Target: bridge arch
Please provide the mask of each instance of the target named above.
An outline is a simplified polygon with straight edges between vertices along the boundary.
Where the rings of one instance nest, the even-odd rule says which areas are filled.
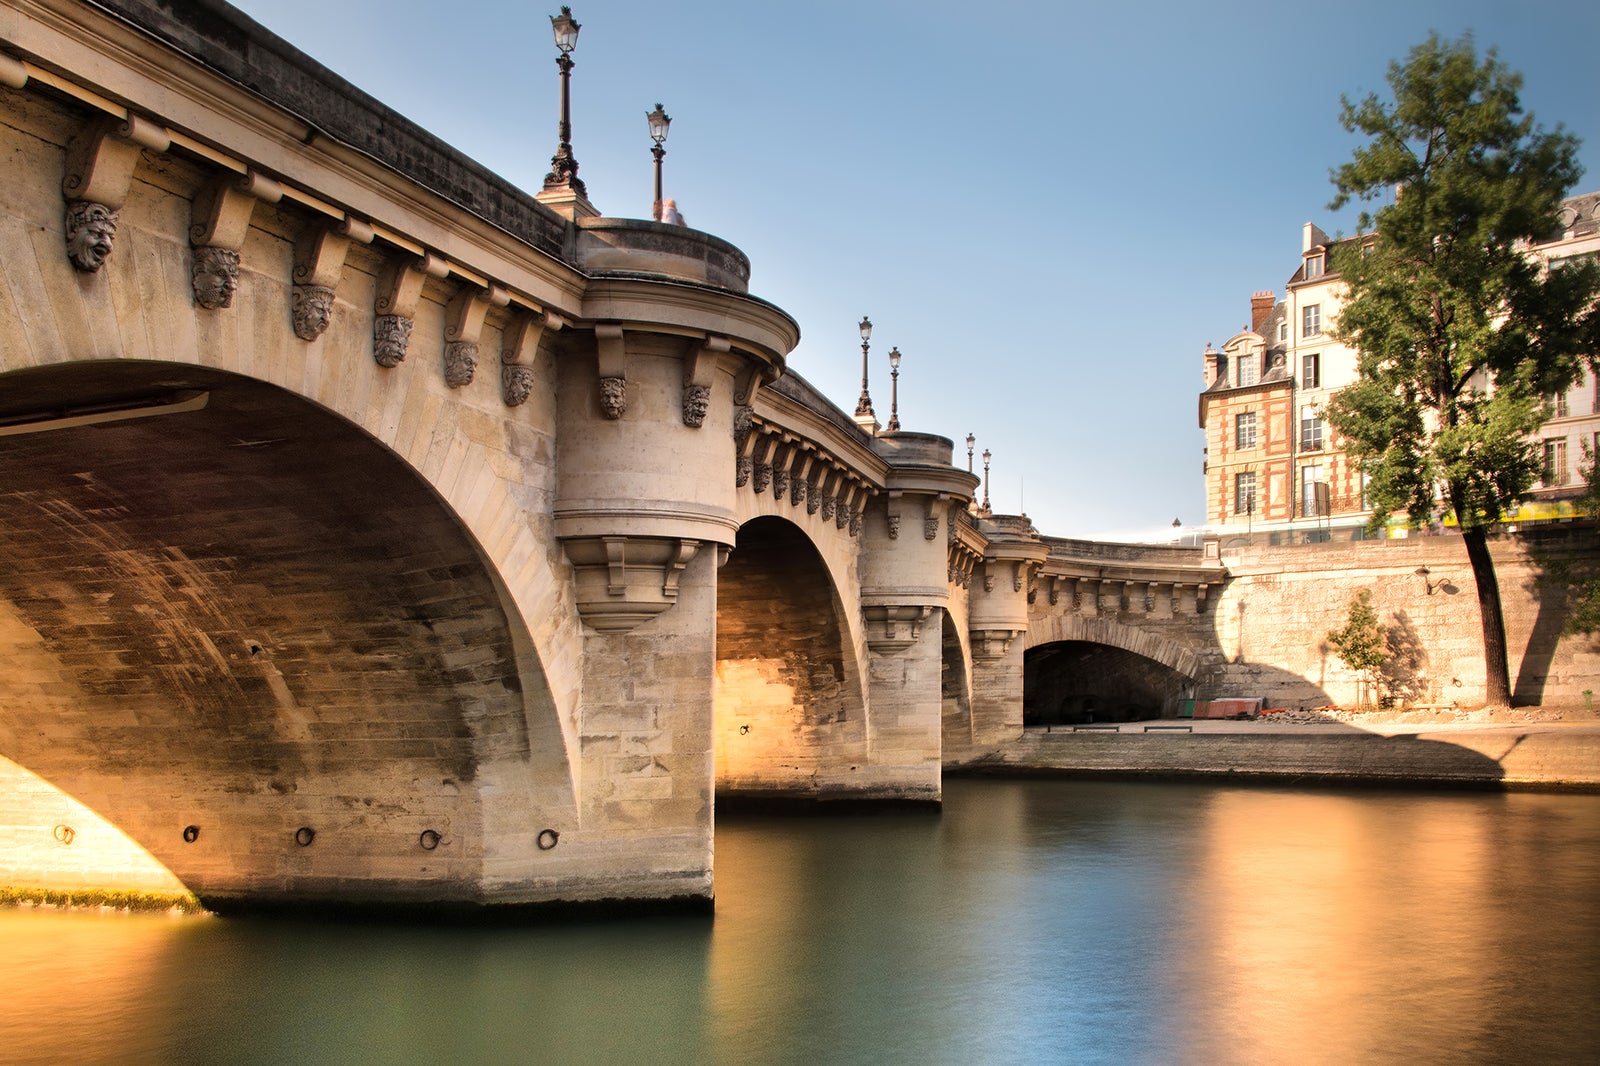
[[[844,600],[822,552],[802,527],[784,517],[756,516],[739,527],[736,545],[718,574],[715,697],[716,784],[719,795],[756,794],[810,797],[826,787],[823,777],[867,760],[867,737],[863,678]]]
[[[363,428],[294,392],[247,376],[193,364],[136,360],[84,360],[5,372],[0,425],[0,660],[27,668],[0,670],[0,754],[16,774],[58,790],[31,788],[39,806],[80,804],[124,833],[210,905],[224,908],[271,878],[302,899],[376,890],[416,898],[456,898],[495,878],[485,869],[545,823],[571,824],[574,786],[555,702],[536,644],[497,566],[442,493]],[[93,868],[92,835],[77,839],[78,851],[41,837],[42,824],[17,830],[45,887],[71,888],[75,876],[103,885],[116,873]]]

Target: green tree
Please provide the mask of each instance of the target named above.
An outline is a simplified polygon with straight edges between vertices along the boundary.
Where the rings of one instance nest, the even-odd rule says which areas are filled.
[[[1359,379],[1330,402],[1329,418],[1369,477],[1375,527],[1399,511],[1418,525],[1438,514],[1453,515],[1463,535],[1478,593],[1490,704],[1510,704],[1509,672],[1500,597],[1486,532],[1505,510],[1527,496],[1541,468],[1534,432],[1547,416],[1544,398],[1571,385],[1589,354],[1600,350],[1600,316],[1594,311],[1600,268],[1589,262],[1546,271],[1523,253],[1527,243],[1557,231],[1559,203],[1580,175],[1575,136],[1538,127],[1519,105],[1520,76],[1501,65],[1492,49],[1480,65],[1470,35],[1452,43],[1434,35],[1388,69],[1393,100],[1342,98],[1342,123],[1370,139],[1332,173],[1335,210],[1353,199],[1391,203],[1361,215],[1362,238],[1340,247],[1334,263],[1348,289],[1335,335],[1358,352]]]
[[[1370,589],[1362,589],[1352,598],[1346,623],[1343,627],[1327,633],[1327,639],[1342,662],[1368,684],[1369,691],[1377,692],[1383,681],[1383,669],[1389,658],[1386,629],[1379,621],[1373,608]],[[1363,703],[1358,694],[1358,705]]]
[[[1590,578],[1576,587],[1574,599],[1564,628],[1566,632],[1590,634],[1600,631],[1600,578]],[[1580,513],[1600,518],[1600,458],[1587,442],[1583,442],[1583,464],[1580,468],[1585,484],[1585,491],[1577,503]]]

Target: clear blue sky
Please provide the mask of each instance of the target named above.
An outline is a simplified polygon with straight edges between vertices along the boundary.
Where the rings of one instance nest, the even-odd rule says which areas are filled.
[[[593,201],[606,216],[649,217],[652,168],[644,113],[660,100],[672,118],[664,179],[688,223],[739,245],[753,260],[752,291],[792,313],[803,333],[790,364],[848,412],[860,391],[859,318],[873,319],[871,391],[881,419],[889,415],[888,349],[901,349],[900,412],[904,428],[952,437],[962,466],[968,431],[994,453],[990,496],[996,512],[1026,511],[1045,534],[1137,540],[1203,521],[1202,436],[1195,421],[1204,347],[1240,330],[1254,289],[1278,292],[1298,262],[1301,223],[1315,220],[1330,233],[1354,230],[1354,210],[1330,214],[1328,173],[1357,143],[1337,124],[1340,94],[1386,93],[1385,69],[1433,29],[1453,38],[1467,30],[1526,78],[1522,102],[1547,128],[1559,123],[1584,138],[1582,191],[1600,188],[1600,4],[1589,0],[1343,0],[1339,4],[962,2],[927,0],[653,2],[578,0],[573,100],[574,152]],[[556,143],[558,85],[548,19],[560,6],[503,0],[245,0],[238,6],[324,64],[524,189],[538,190]]]

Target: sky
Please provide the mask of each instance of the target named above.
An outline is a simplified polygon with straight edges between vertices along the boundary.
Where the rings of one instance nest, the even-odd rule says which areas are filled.
[[[849,413],[861,389],[860,318],[871,317],[870,390],[880,421],[890,414],[889,348],[902,352],[898,393],[901,427],[951,438],[961,467],[968,433],[992,453],[989,493],[994,512],[1028,514],[1045,535],[1133,541],[1163,539],[1204,522],[1203,435],[1196,422],[1205,344],[1222,342],[1246,325],[1251,292],[1283,289],[1298,264],[1302,223],[1313,220],[1331,235],[1354,232],[1358,205],[1331,213],[1329,172],[1361,142],[1339,125],[1340,96],[1387,95],[1386,69],[1434,30],[1451,39],[1468,32],[1526,78],[1521,101],[1546,129],[1560,125],[1582,138],[1580,192],[1600,189],[1600,5],[1590,0],[1348,0],[1335,4],[1194,3],[905,0],[578,0],[572,91],[573,150],[591,199],[604,216],[649,218],[653,167],[645,115],[659,100],[672,118],[663,179],[689,225],[732,242],[752,259],[750,291],[792,314],[802,333],[788,364]],[[560,5],[489,0],[234,0],[247,14],[356,85],[523,189],[538,191],[557,142],[559,85],[548,18]]]

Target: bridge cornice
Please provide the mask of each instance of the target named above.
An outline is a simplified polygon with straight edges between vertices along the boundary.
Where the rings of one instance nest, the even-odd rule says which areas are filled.
[[[75,0],[29,0],[11,6],[14,16],[4,24],[3,41],[22,56],[30,80],[109,117],[153,120],[170,139],[169,151],[225,173],[269,175],[282,186],[283,199],[315,215],[371,226],[379,243],[409,255],[438,255],[457,280],[486,288],[492,283],[508,289],[513,302],[534,311],[555,310],[569,318],[579,315],[586,281],[580,271],[559,257],[568,242],[568,223],[526,195],[295,53],[314,73],[338,83],[382,114],[384,131],[397,125],[429,153],[440,185],[453,180],[464,187],[451,195],[394,168],[372,153],[316,127],[287,106],[215,70],[216,57],[186,55],[182,43],[160,38],[143,25],[132,35],[120,19]],[[258,29],[253,54],[289,46]],[[502,217],[494,220],[464,201],[472,196],[493,201]]]
[[[766,300],[712,286],[663,278],[658,275],[607,276],[590,279],[582,303],[581,317],[590,327],[599,322],[618,326],[625,331],[646,331],[702,340],[715,335],[728,337],[733,349],[757,360],[762,366],[762,378],[769,381],[782,373],[788,353],[799,343],[799,326],[788,314]]]

